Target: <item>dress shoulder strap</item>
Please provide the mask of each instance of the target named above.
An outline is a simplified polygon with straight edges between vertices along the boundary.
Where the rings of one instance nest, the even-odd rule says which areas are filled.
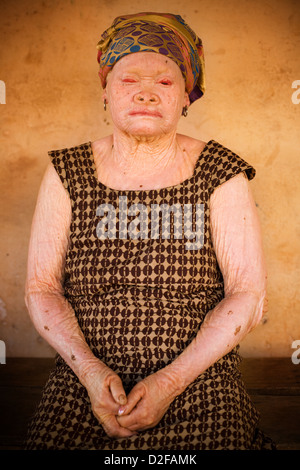
[[[202,156],[199,170],[209,183],[209,192],[212,193],[216,187],[222,184],[243,171],[249,180],[255,178],[256,171],[254,167],[236,154],[235,153],[218,142],[212,140],[207,143]]]
[[[95,176],[95,168],[92,151],[91,144],[92,143],[88,142],[80,145],[69,148],[65,148],[57,150],[52,150],[48,152],[49,157],[62,182],[63,185],[71,196],[72,192],[76,187],[88,184],[91,180],[94,182]]]

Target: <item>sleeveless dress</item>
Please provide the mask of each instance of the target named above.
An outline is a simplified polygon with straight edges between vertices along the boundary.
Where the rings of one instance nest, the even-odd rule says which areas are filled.
[[[71,148],[48,152],[51,160],[65,188],[69,193],[72,205],[72,219],[70,229],[70,241],[66,257],[64,283],[65,296],[74,309],[80,327],[92,352],[118,374],[122,380],[126,393],[141,379],[173,361],[195,337],[207,313],[224,298],[223,280],[212,244],[210,229],[210,197],[216,187],[243,171],[250,180],[255,176],[255,169],[234,153],[212,139],[206,144],[197,161],[192,177],[177,185],[157,190],[113,190],[98,181],[90,142]],[[87,392],[68,365],[57,354],[54,368],[51,372],[40,402],[28,428],[26,449],[42,449],[151,450],[174,449],[201,450],[274,449],[275,445],[258,427],[259,416],[245,389],[238,366],[241,361],[237,347],[205,371],[174,400],[160,422],[154,427],[129,438],[113,439],[107,436],[92,412]]]

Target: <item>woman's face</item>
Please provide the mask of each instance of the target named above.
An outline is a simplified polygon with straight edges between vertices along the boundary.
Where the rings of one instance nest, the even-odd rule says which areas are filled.
[[[141,52],[128,55],[119,60],[108,75],[106,88],[103,95],[109,106],[114,126],[129,135],[147,137],[163,135],[175,131],[184,106],[189,105],[189,99],[185,87],[184,79],[178,66],[174,61],[163,55],[151,52]]]

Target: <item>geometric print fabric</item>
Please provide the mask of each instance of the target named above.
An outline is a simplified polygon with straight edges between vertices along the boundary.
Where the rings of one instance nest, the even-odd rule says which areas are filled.
[[[71,148],[48,152],[51,160],[65,188],[69,193],[72,205],[72,216],[69,245],[66,256],[64,279],[64,292],[76,315],[80,327],[91,350],[120,376],[127,394],[139,380],[169,364],[183,351],[196,335],[206,314],[224,298],[223,281],[210,236],[209,199],[215,188],[242,171],[251,179],[256,175],[253,167],[212,139],[206,145],[199,157],[192,177],[175,186],[155,190],[125,191],[110,189],[98,181],[90,142]],[[175,399],[157,426],[126,439],[110,439],[105,433],[92,412],[87,392],[61,357],[57,354],[55,366],[44,389],[42,398],[28,428],[27,449],[109,449],[113,450],[178,449],[271,449],[275,446],[257,427],[259,417],[246,391],[239,372],[240,357],[236,348],[203,373]],[[166,238],[161,224],[157,238],[125,236],[126,226],[137,221],[137,213],[125,220],[122,214],[124,200],[128,214],[130,206],[150,209],[153,205],[184,208],[187,204],[203,207],[201,248],[188,250],[185,237],[175,237],[174,224],[179,221],[170,213],[170,232]],[[114,237],[97,237],[97,226],[100,220],[98,207],[103,204],[114,209]],[[147,218],[148,234],[151,233],[151,218]],[[195,228],[195,220],[189,222]]]

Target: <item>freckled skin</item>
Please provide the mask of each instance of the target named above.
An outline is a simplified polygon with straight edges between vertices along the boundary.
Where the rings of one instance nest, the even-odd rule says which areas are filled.
[[[62,357],[72,369],[89,394],[92,410],[108,435],[115,438],[128,437],[141,430],[150,428],[158,423],[174,399],[178,395],[204,371],[238,344],[260,321],[265,307],[266,276],[259,223],[255,205],[246,179],[241,173],[215,189],[209,202],[212,240],[224,281],[225,298],[206,317],[196,337],[172,363],[141,381],[126,395],[121,379],[101,361],[95,357],[86,342],[73,310],[64,295],[62,284],[72,211],[69,197],[52,165],[49,165],[42,182],[33,221],[29,250],[25,300],[31,318],[38,332]],[[129,55],[130,60],[113,69],[103,96],[107,98],[114,125],[113,135],[100,139],[93,146],[97,162],[97,171],[117,188],[127,181],[131,189],[158,187],[163,187],[180,182],[192,174],[199,149],[203,148],[203,142],[177,134],[176,128],[183,105],[188,104],[183,81],[177,69],[170,65],[169,72],[177,76],[172,94],[168,86],[156,81],[161,63],[161,55],[150,61],[150,55],[144,58],[138,54]],[[134,93],[135,84],[118,82],[119,75],[135,65],[140,78],[139,87]],[[141,118],[128,115],[128,110],[134,110],[146,104],[147,109],[159,111],[159,115]],[[118,179],[117,174],[126,173],[126,178]],[[162,63],[165,68],[169,63],[164,57]],[[229,312],[238,313],[238,327],[235,315]],[[167,72],[161,73],[166,80]]]
[[[141,184],[144,189],[153,189],[175,185],[191,176],[197,159],[205,144],[201,141],[177,134],[177,125],[181,116],[183,107],[189,105],[189,99],[185,89],[184,79],[178,66],[170,59],[165,60],[160,54],[144,52],[127,56],[121,59],[108,75],[107,84],[103,97],[108,104],[113,123],[113,147],[111,140],[100,139],[92,144],[97,171],[100,182],[114,189],[139,189]]]
[[[166,134],[175,129],[182,112],[182,108],[189,103],[188,95],[185,91],[185,83],[179,68],[171,59],[164,61],[159,54],[147,52],[139,54],[138,64],[134,54],[126,56],[117,63],[107,77],[107,85],[103,95],[109,107],[114,126],[130,135],[152,137],[157,135]],[[131,115],[132,112],[147,109],[161,114],[155,118],[136,115]]]
[[[237,327],[234,333],[234,335],[237,335],[241,329],[241,326],[240,326],[238,327]]]

